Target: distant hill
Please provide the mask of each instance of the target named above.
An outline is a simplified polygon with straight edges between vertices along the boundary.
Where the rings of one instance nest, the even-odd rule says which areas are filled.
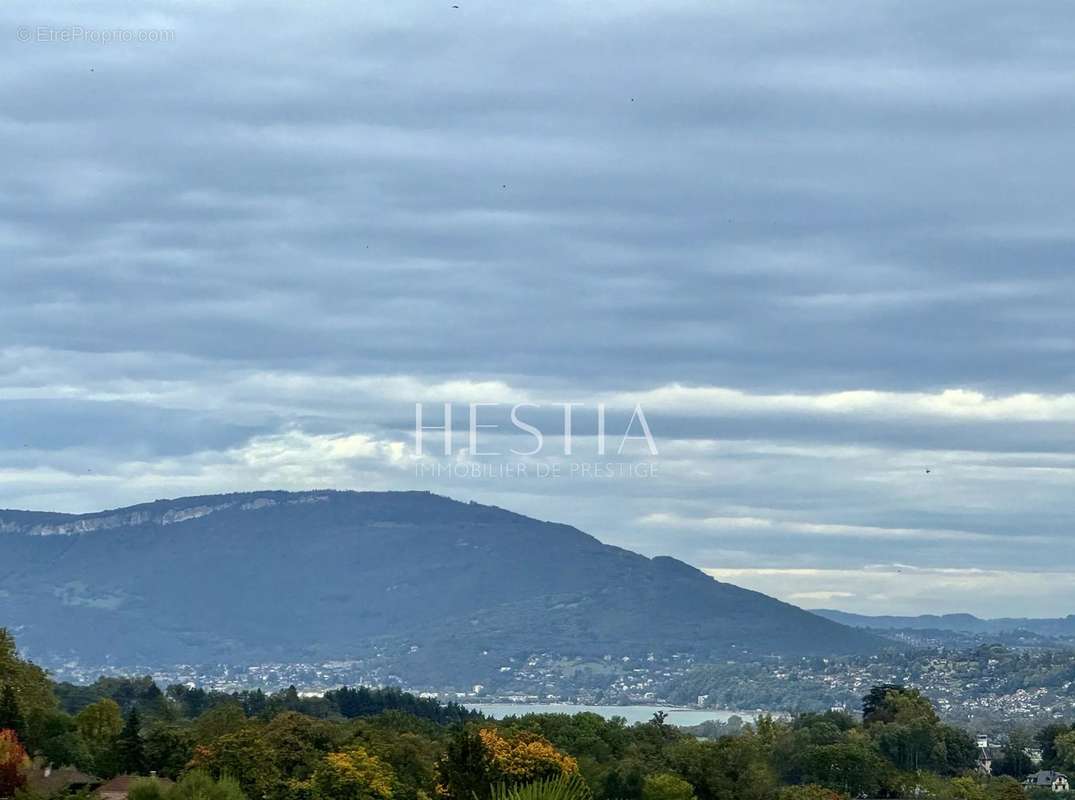
[[[320,492],[259,492],[165,500],[87,515],[0,510],[0,624],[11,628],[29,655],[97,664],[257,663],[345,659],[382,651],[410,682],[456,686],[491,664],[486,654],[523,656],[540,651],[586,656],[681,652],[712,659],[771,653],[788,656],[870,653],[881,647],[882,640],[758,593],[718,581],[671,557],[648,558],[604,543],[570,526],[536,520],[494,507],[463,503],[427,493]]]
[[[1068,642],[1075,641],[1075,614],[1060,618],[1007,618],[983,619],[970,614],[925,615],[915,616],[868,616],[828,609],[816,609],[813,613],[842,624],[854,627],[882,631],[946,631],[988,638],[994,638],[1013,634],[1032,635]]]

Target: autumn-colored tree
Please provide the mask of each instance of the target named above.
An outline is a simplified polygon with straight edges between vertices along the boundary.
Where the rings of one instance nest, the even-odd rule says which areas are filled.
[[[500,785],[511,786],[578,773],[578,764],[574,758],[560,752],[543,736],[526,730],[504,736],[494,728],[475,729],[470,727],[457,734],[449,744],[446,754],[438,764],[438,793],[454,800],[471,800],[475,796],[481,800],[487,800],[493,787]]]
[[[0,798],[6,798],[13,797],[17,791],[25,785],[26,781],[25,771],[29,764],[28,756],[23,746],[13,731],[9,729],[0,730]]]
[[[503,737],[496,729],[486,728],[478,731],[483,743],[491,758],[491,777],[493,783],[517,784],[578,773],[578,766],[575,759],[558,751],[549,741],[539,734],[526,731]]]
[[[309,782],[310,796],[315,800],[391,800],[396,779],[391,768],[360,746],[355,746],[341,752],[335,752],[325,755],[315,770]]]

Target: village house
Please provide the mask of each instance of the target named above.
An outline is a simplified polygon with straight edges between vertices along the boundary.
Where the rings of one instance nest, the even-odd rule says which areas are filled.
[[[1070,787],[1069,781],[1066,775],[1060,773],[1052,770],[1047,770],[1035,773],[1027,777],[1023,784],[1027,788],[1050,789],[1055,792],[1065,792],[1069,791]]]

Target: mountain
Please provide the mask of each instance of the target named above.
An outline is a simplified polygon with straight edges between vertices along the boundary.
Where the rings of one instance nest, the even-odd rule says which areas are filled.
[[[1030,635],[1066,642],[1075,641],[1075,614],[1060,618],[1005,618],[983,619],[967,613],[938,615],[902,616],[869,616],[828,609],[815,609],[813,613],[847,626],[878,631],[914,631],[947,632],[972,635],[979,638],[995,638],[1007,635]]]
[[[865,653],[879,649],[882,640],[766,596],[715,580],[695,568],[669,557],[648,558],[604,543],[570,526],[535,520],[508,511],[420,492],[271,491],[165,500],[88,515],[0,510],[0,624],[11,628],[26,653],[45,660],[77,659],[84,664],[240,664],[358,658],[376,653],[413,684],[457,685],[489,665],[489,658],[545,652],[584,656],[690,653],[703,660],[765,654],[790,656]]]

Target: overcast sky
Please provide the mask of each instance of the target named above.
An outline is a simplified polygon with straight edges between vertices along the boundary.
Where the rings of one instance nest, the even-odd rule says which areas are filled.
[[[1075,488],[1075,166],[1075,18],[1068,3],[961,2],[773,3],[752,0],[498,3],[479,1],[291,4],[82,0],[5,3],[0,10],[0,147],[0,507],[88,512],[161,497],[257,488],[425,489],[564,522],[648,555],[673,554],[728,580],[807,606],[876,613],[971,612],[989,616],[1062,615],[1075,611],[1073,492]],[[519,401],[547,439],[535,457],[472,455],[462,429],[452,454],[415,456],[414,402],[439,422],[439,403],[455,403],[457,430],[467,425],[467,402],[502,403],[479,412],[492,425]],[[561,477],[428,475],[415,469],[437,464],[561,466]],[[481,430],[480,450],[530,449],[533,437],[505,427]],[[659,452],[633,439],[616,455],[627,416],[640,403]],[[571,473],[584,463],[643,465],[653,473],[594,477]],[[572,456],[563,456],[561,402],[577,402]],[[608,405],[606,456],[595,453],[596,403]]]

